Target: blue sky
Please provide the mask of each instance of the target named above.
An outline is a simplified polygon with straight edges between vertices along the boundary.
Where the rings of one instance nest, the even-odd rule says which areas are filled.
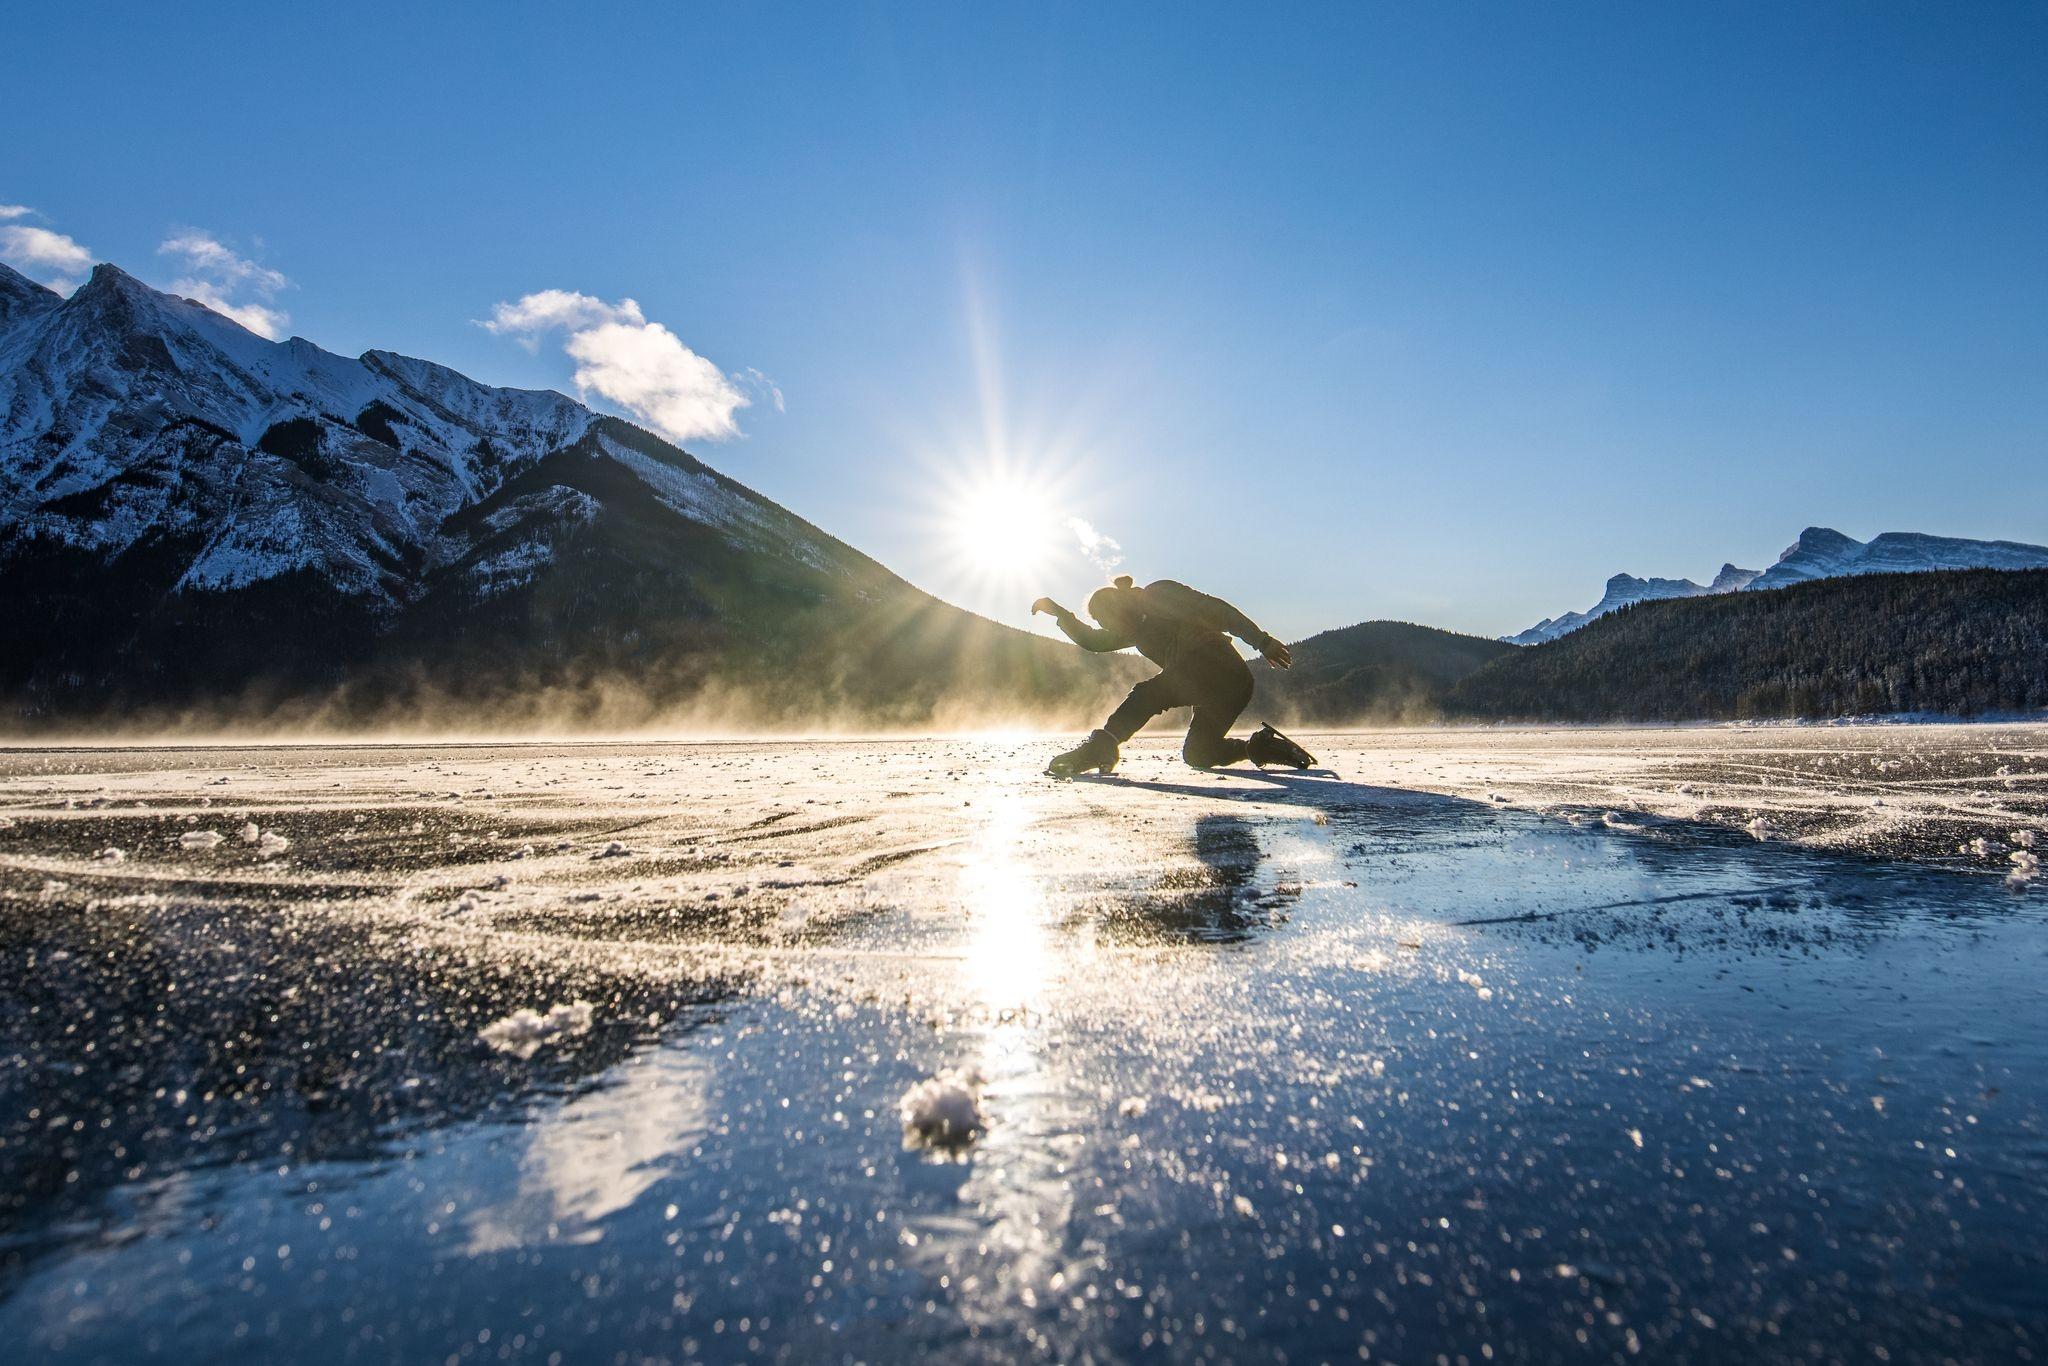
[[[0,203],[161,285],[188,267],[158,244],[195,229],[286,278],[263,296],[295,333],[347,354],[378,346],[436,359],[490,382],[573,390],[565,331],[487,331],[494,307],[554,288],[615,311],[623,300],[733,380],[739,436],[686,442],[696,453],[942,595],[1017,623],[1038,590],[1077,600],[1102,574],[1061,531],[1032,575],[994,573],[962,551],[960,510],[997,460],[1055,523],[1076,516],[1121,545],[1125,570],[1219,591],[1285,636],[1382,616],[1497,634],[1593,601],[1609,572],[1709,577],[1724,559],[1761,567],[1805,524],[2048,541],[2048,16],[2038,5],[1186,6],[72,6],[12,16]]]

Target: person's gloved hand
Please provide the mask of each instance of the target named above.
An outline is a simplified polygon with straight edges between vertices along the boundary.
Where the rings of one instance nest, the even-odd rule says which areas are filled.
[[[1033,615],[1044,613],[1057,617],[1064,613],[1064,609],[1048,597],[1040,597],[1032,603],[1031,610]]]
[[[1260,648],[1261,655],[1274,667],[1282,669],[1291,668],[1292,660],[1291,651],[1285,643],[1269,634],[1265,638]]]

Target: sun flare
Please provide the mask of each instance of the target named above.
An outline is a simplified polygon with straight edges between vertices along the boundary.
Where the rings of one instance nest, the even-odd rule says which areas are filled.
[[[964,566],[983,580],[1022,582],[1046,571],[1058,546],[1056,512],[1046,494],[1015,476],[990,474],[960,489],[949,515],[954,549]]]

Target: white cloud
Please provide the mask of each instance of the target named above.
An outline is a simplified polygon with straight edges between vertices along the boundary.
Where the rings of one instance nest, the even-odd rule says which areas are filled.
[[[768,396],[777,412],[786,412],[786,407],[784,394],[773,380],[757,368],[747,367],[737,378],[738,382],[747,387]]]
[[[531,351],[542,333],[558,329],[567,333],[564,349],[577,366],[572,377],[579,390],[607,398],[673,442],[739,436],[736,412],[752,402],[737,383],[661,324],[647,320],[636,302],[629,298],[615,304],[577,292],[550,289],[497,305],[483,326],[491,332],[514,337]],[[779,410],[783,404],[779,390],[759,376]]]
[[[172,292],[194,299],[257,334],[276,341],[289,323],[289,314],[270,306],[270,300],[290,283],[282,273],[249,260],[204,231],[185,230],[165,240],[158,248],[159,253],[181,260],[187,273],[169,284]]]
[[[1120,566],[1123,561],[1122,548],[1116,540],[1099,532],[1088,520],[1071,516],[1065,519],[1065,526],[1075,537],[1084,556],[1097,567],[1106,572]]]
[[[61,293],[69,293],[81,283],[81,275],[93,266],[94,258],[90,250],[69,236],[41,227],[19,224],[0,227],[0,259]],[[0,206],[0,218],[11,219],[22,217],[32,212],[24,206]]]

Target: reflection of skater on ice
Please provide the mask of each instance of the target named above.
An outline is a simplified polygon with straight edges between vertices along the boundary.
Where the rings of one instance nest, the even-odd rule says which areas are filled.
[[[1110,773],[1119,758],[1119,748],[1156,714],[1189,705],[1195,712],[1181,753],[1188,764],[1205,769],[1248,759],[1261,767],[1271,764],[1307,768],[1316,762],[1303,748],[1266,724],[1246,740],[1229,738],[1227,731],[1251,700],[1255,684],[1248,666],[1224,635],[1235,636],[1255,648],[1273,666],[1285,669],[1293,663],[1289,648],[1228,603],[1167,579],[1138,588],[1127,575],[1090,595],[1088,611],[1098,625],[1091,625],[1048,598],[1037,599],[1031,610],[1051,614],[1065,634],[1088,651],[1110,652],[1133,646],[1163,672],[1137,685],[1106,721],[1078,747],[1056,757],[1046,771],[1062,778],[1093,770]]]

